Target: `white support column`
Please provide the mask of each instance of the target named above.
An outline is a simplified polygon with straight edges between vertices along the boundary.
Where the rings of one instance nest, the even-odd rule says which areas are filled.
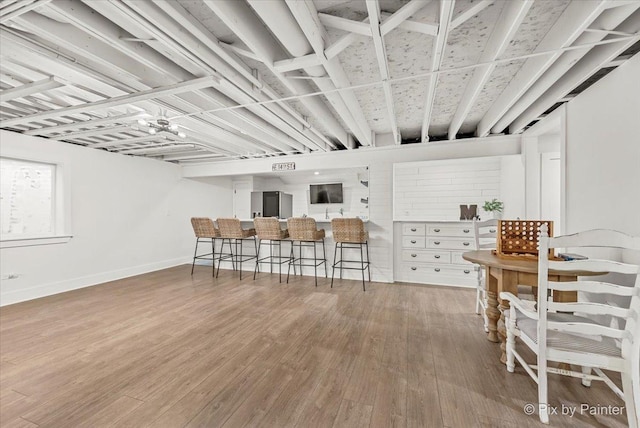
[[[489,38],[478,63],[489,63],[495,61],[499,56],[503,54],[529,10],[533,4],[533,0],[514,0],[505,4],[502,12],[494,29]],[[459,104],[449,126],[448,135],[448,140],[454,140],[464,121],[469,113],[482,89],[483,89],[489,77],[495,68],[496,64],[491,63],[480,66],[472,71],[473,75],[468,82]]]
[[[553,63],[563,53],[559,51],[551,54],[529,58],[509,84],[489,109],[478,125],[476,135],[481,137],[487,135],[495,125],[509,109],[525,92]],[[600,0],[585,2],[571,2],[563,13],[536,48],[536,52],[541,52],[554,50],[571,45],[604,9],[609,0]]]
[[[454,0],[440,0],[440,7],[438,33],[433,41],[431,59],[431,71],[435,72],[439,70],[442,64],[443,54],[445,48],[454,7]],[[428,83],[428,88],[426,96],[424,116],[421,133],[421,142],[428,142],[428,131],[431,118],[436,89],[437,89],[438,73],[430,75],[427,79]]]

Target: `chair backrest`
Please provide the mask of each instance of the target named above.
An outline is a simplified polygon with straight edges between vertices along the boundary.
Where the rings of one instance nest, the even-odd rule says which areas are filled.
[[[491,219],[489,220],[481,221],[473,220],[474,231],[475,247],[477,250],[484,249],[496,249],[498,219]]]
[[[257,217],[253,219],[256,234],[260,240],[274,240],[282,238],[282,232],[280,227],[280,223],[276,217]]]
[[[203,217],[191,217],[191,223],[196,237],[201,238],[213,238],[220,237],[220,231],[216,228],[212,219]]]
[[[630,358],[633,347],[639,346],[640,336],[640,265],[600,259],[561,261],[550,260],[546,257],[538,257],[538,343],[540,352],[545,352],[547,331],[552,330],[592,337],[597,340],[607,337],[620,341],[623,358]],[[540,254],[546,254],[550,248],[616,248],[640,252],[640,237],[633,237],[617,231],[600,229],[552,238],[547,236],[547,228],[545,224],[540,228],[539,247]],[[599,281],[581,279],[569,282],[548,281],[549,270],[582,273],[614,273],[630,275],[634,281],[634,286],[627,286]],[[629,304],[623,307],[610,303],[575,302],[571,303],[554,302],[547,297],[552,290],[565,291],[578,291],[582,293],[603,294],[629,298]],[[621,328],[572,321],[567,323],[549,321],[547,316],[548,312],[575,312],[589,316],[610,316],[624,322],[615,323]]]
[[[297,240],[312,240],[316,239],[316,234],[317,228],[315,219],[308,217],[292,217],[287,219],[287,226],[289,233],[290,238]]]
[[[216,221],[220,230],[220,234],[222,238],[242,238],[243,234],[241,224],[239,219],[235,218],[218,218]]]
[[[364,243],[367,239],[367,235],[363,221],[359,218],[333,218],[331,222],[333,238],[334,242],[357,243]]]

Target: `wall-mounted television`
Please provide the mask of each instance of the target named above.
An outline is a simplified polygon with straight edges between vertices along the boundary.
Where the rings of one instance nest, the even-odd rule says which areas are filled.
[[[335,183],[331,184],[310,184],[310,203],[313,204],[342,203],[343,203],[343,188],[342,183]]]

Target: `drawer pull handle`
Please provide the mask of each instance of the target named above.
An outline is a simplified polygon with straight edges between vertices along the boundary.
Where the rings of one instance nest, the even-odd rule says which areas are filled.
[[[418,269],[415,267],[411,267],[411,271],[412,270],[414,271]]]
[[[494,229],[490,229],[489,231],[490,233],[494,233],[497,231]]]
[[[434,241],[435,246],[436,245],[440,245],[440,241]]]
[[[469,246],[471,244],[468,242],[463,242],[464,247],[465,246]]]
[[[413,244],[417,244],[415,243],[418,241],[414,240],[409,241]]]
[[[464,229],[463,231],[464,233],[468,233],[471,231],[468,229]]]
[[[435,258],[438,259],[442,256],[439,255],[434,255]]]
[[[441,229],[437,228],[433,230],[435,231],[434,232],[438,233],[439,231],[440,233]]]
[[[469,274],[470,272],[470,270],[464,270],[465,275],[466,274]]]
[[[417,254],[411,254],[411,257],[415,257],[413,258],[417,257]]]
[[[416,232],[418,230],[416,228],[412,228],[410,229],[412,232]]]
[[[434,268],[435,272],[440,272],[440,268],[435,268],[435,270]]]

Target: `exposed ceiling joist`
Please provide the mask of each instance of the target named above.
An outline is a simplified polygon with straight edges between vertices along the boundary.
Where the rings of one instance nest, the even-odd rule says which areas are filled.
[[[38,8],[52,1],[53,0],[22,0],[7,7],[0,9],[0,24],[3,24],[10,20],[15,18],[34,9]]]
[[[615,43],[605,44],[595,47],[575,64],[565,75],[561,77],[540,97],[527,108],[508,128],[511,133],[519,132],[559,100],[564,97],[595,73],[604,67],[635,43],[640,42],[640,35],[636,37]],[[625,31],[639,33],[640,29],[640,11],[636,11],[631,19],[627,20],[619,27]]]
[[[457,134],[483,88],[488,80],[496,65],[493,61],[503,54],[533,4],[533,0],[512,0],[510,3],[506,3],[498,21],[488,40],[483,52],[478,62],[481,63],[489,63],[479,67],[472,71],[473,74],[466,86],[465,91],[456,110],[448,129],[448,138],[451,140],[455,139]]]
[[[444,51],[448,36],[451,19],[454,7],[454,0],[440,0],[439,24],[437,36],[433,40],[431,63],[431,72],[440,70],[442,63]],[[438,74],[432,74],[427,78],[428,82],[428,89],[426,95],[426,100],[424,106],[424,115],[421,132],[421,142],[427,142],[429,138],[428,134],[435,97],[435,93],[437,88]]]
[[[389,81],[390,77],[385,44],[382,36],[380,24],[380,6],[378,0],[366,2],[369,15],[370,24],[380,75],[382,79],[388,118],[396,145],[400,143],[400,136],[398,132],[396,117],[391,86]]]
[[[215,84],[219,83],[219,78],[214,76],[207,76],[200,78],[168,86],[116,97],[92,103],[44,112],[20,118],[4,121],[3,126],[10,126],[24,122],[31,122],[63,115],[70,113],[80,113],[85,111],[106,109],[114,107],[171,95],[213,86]]]
[[[454,18],[452,20],[450,26],[450,31],[456,28],[473,17],[492,4],[495,0],[482,0],[478,2],[471,5],[468,9],[464,11]]]
[[[17,87],[0,91],[0,102],[5,102],[17,98],[21,98],[29,95],[63,86],[65,83],[54,77],[49,77],[49,78],[30,83]]]
[[[96,128],[104,125],[121,122],[148,115],[141,111],[140,112],[136,112],[109,116],[99,119],[84,120],[64,125],[58,125],[45,128],[40,128],[23,132],[27,135],[46,135],[54,133],[59,133],[84,128]]]
[[[325,26],[341,30],[354,33],[365,36],[371,37],[372,35],[371,29],[369,25],[364,23],[343,18],[323,13],[317,13],[321,23]]]
[[[577,61],[590,51],[590,47],[583,49],[578,49],[563,53],[529,88],[518,100],[514,102],[510,108],[492,128],[492,133],[501,133],[523,112],[537,99],[559,79],[567,73]],[[640,2],[636,3],[638,4],[608,9],[603,12],[592,24],[598,27],[602,27],[611,29],[616,28],[635,11],[640,7]],[[582,34],[576,39],[575,44],[578,45],[596,42],[603,40],[607,34],[603,32],[587,32]]]
[[[476,132],[477,136],[487,136],[492,128],[504,115],[509,109],[562,53],[557,52],[552,54],[528,59],[498,98],[491,106],[479,123]],[[587,2],[571,2],[560,17],[538,45],[535,51],[547,51],[571,45],[604,9],[608,2],[607,0],[600,0]]]
[[[412,0],[391,15],[385,18],[380,27],[380,33],[384,36],[399,26],[411,16],[420,10],[433,0]]]

